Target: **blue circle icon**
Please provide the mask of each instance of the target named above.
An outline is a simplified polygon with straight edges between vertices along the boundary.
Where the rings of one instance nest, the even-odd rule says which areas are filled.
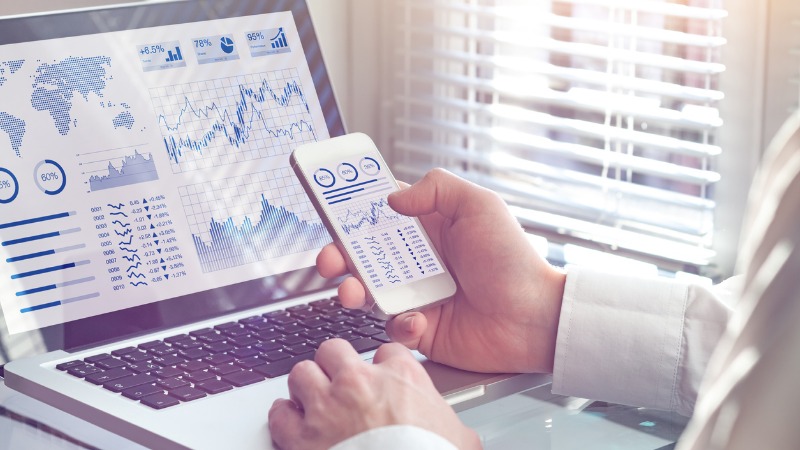
[[[67,181],[66,173],[60,164],[50,159],[39,162],[34,169],[34,177],[36,184],[40,189],[44,193],[51,196],[60,194],[65,189]]]
[[[338,173],[345,181],[350,182],[355,181],[358,177],[358,172],[355,167],[355,166],[349,163],[341,163],[338,168]]]
[[[0,168],[0,204],[7,204],[13,202],[17,197],[19,193],[19,184],[17,179],[12,172],[4,168]]]
[[[332,187],[335,183],[335,178],[333,174],[329,169],[321,168],[315,172],[314,177],[315,182],[320,186],[324,188],[328,188]]]
[[[229,37],[222,37],[221,40],[221,47],[222,51],[228,54],[232,53],[234,50],[234,44],[233,40]]]

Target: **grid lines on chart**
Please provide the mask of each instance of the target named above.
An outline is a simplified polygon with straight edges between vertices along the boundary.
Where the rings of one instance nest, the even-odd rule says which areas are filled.
[[[173,173],[179,173],[288,154],[296,146],[317,140],[317,136],[302,84],[295,68],[188,83],[151,89],[150,93],[163,139],[164,149],[170,159]]]

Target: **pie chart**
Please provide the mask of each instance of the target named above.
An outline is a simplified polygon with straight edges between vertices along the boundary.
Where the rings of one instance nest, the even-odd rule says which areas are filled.
[[[227,54],[231,54],[234,50],[234,44],[233,40],[229,37],[222,37],[221,40],[221,49]]]

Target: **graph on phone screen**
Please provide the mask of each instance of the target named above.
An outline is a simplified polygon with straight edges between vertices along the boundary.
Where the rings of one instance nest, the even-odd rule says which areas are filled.
[[[314,171],[312,185],[317,195],[329,208],[334,226],[340,227],[344,244],[350,249],[352,258],[361,266],[363,278],[375,289],[389,288],[437,274],[442,272],[442,267],[422,233],[416,220],[398,213],[391,208],[387,198],[389,194],[396,190],[396,186],[380,158],[375,155],[365,155],[351,160],[335,161]]]

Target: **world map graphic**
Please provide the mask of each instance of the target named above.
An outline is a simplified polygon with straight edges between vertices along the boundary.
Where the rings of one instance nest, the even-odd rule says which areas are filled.
[[[34,111],[48,114],[55,130],[64,137],[79,126],[78,118],[74,117],[73,111],[75,102],[81,100],[88,103],[93,99],[92,94],[100,99],[97,104],[102,108],[109,110],[109,125],[115,129],[120,128],[132,129],[135,121],[129,105],[124,102],[116,104],[106,99],[106,90],[113,77],[110,73],[112,63],[111,58],[104,56],[72,57],[50,63],[37,62],[38,66],[28,75],[31,79],[30,104]],[[25,136],[29,131],[29,123],[21,118],[22,114],[4,110],[9,106],[0,102],[0,135],[4,133],[17,157],[22,157]],[[2,91],[9,81],[25,73],[26,59],[7,61],[0,61],[0,97],[9,98]]]

